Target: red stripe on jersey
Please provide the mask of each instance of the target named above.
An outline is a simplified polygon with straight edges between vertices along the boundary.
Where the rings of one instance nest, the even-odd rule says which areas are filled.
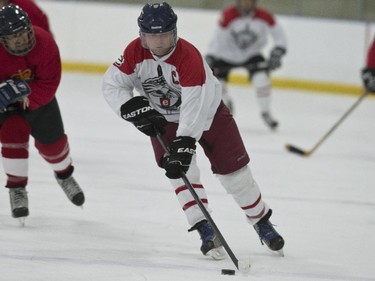
[[[169,58],[165,60],[165,63],[175,66],[179,79],[179,84],[183,87],[191,87],[204,85],[206,78],[205,70],[202,57],[199,51],[191,44],[183,39],[179,38],[175,49]],[[142,47],[141,39],[137,38],[130,43],[125,49],[123,54],[113,65],[118,68],[127,75],[131,75],[135,72],[136,66],[146,60],[155,60],[149,50]]]
[[[185,211],[189,208],[195,205],[197,205],[197,203],[194,199],[194,201],[191,201],[187,203],[183,206],[183,211]],[[202,203],[207,204],[208,202],[208,200],[206,199],[201,199],[201,201]]]
[[[259,19],[265,21],[268,25],[273,26],[276,24],[275,20],[272,14],[266,10],[265,9],[257,8],[256,7],[255,12],[253,16],[253,19]]]
[[[175,49],[173,53],[165,62],[174,66],[175,66],[179,77],[179,82],[182,87],[186,87],[201,86],[205,83],[206,79],[205,68],[204,68],[202,55],[200,53],[192,44],[181,38],[179,38]]]
[[[224,28],[228,26],[231,22],[237,18],[241,17],[242,15],[239,11],[235,5],[232,5],[223,10],[219,23],[220,26]]]
[[[251,209],[257,206],[259,203],[261,199],[261,195],[259,195],[258,199],[252,204],[247,206],[241,207],[244,211],[245,210]]]
[[[220,27],[226,28],[230,23],[238,18],[245,16],[239,11],[235,5],[233,5],[223,10],[219,23]],[[265,22],[269,25],[272,26],[275,24],[275,20],[272,14],[266,10],[261,8],[255,8],[255,12],[249,15],[254,19],[259,19]]]
[[[178,187],[175,191],[176,195],[180,194],[179,193],[188,189],[186,185],[182,185],[184,186]],[[202,188],[202,189],[204,188],[203,185],[199,184],[192,184],[193,188]]]
[[[123,55],[113,64],[113,65],[120,69],[123,72],[128,75],[130,75],[134,73],[137,64],[147,59],[151,59],[154,60],[154,59],[151,54],[148,50],[142,47],[141,40],[142,39],[138,38],[134,40],[125,48]]]

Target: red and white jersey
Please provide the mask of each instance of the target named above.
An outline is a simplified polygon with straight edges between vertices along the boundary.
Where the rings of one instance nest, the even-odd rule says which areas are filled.
[[[31,22],[34,26],[38,26],[45,30],[49,32],[51,32],[47,15],[46,15],[34,1],[30,0],[11,0],[10,3],[17,5],[28,14],[29,17]]]
[[[128,45],[123,54],[114,64],[109,67],[104,76],[102,89],[105,99],[115,112],[120,116],[120,107],[135,95],[134,91],[143,96],[147,97],[152,107],[165,116],[168,121],[179,123],[177,136],[189,136],[198,140],[204,131],[209,129],[221,99],[221,86],[219,82],[213,75],[211,70],[197,49],[192,44],[178,37],[177,43],[172,52],[160,58],[151,54],[149,50],[142,47],[141,41],[138,37]]]
[[[25,80],[29,85],[31,89],[31,93],[28,97],[30,102],[29,107],[32,111],[50,102],[54,97],[61,78],[61,62],[59,50],[51,34],[37,26],[33,26],[35,34],[36,42],[32,50],[27,54],[23,56],[16,56],[11,54],[0,44],[0,82],[9,79],[14,79],[19,78]]]
[[[367,68],[375,69],[375,39],[374,39],[371,46],[370,47],[368,51],[367,58]]]
[[[261,54],[268,41],[268,36],[272,37],[274,45],[286,49],[287,41],[284,33],[281,27],[276,21],[272,14],[265,10],[260,8],[255,8],[253,12],[248,15],[245,15],[240,12],[234,4],[222,11],[221,17],[212,39],[208,47],[208,54],[230,63],[239,64],[245,62],[253,56]]]

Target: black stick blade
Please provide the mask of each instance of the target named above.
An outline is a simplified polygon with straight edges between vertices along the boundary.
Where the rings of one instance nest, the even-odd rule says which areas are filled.
[[[303,156],[308,156],[309,154],[309,153],[292,145],[288,144],[286,144],[285,147],[287,150],[293,153]]]

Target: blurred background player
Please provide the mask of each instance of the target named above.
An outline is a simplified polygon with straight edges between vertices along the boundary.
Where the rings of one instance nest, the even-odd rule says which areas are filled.
[[[242,67],[247,70],[253,86],[255,90],[262,117],[266,124],[272,129],[277,129],[278,123],[271,114],[271,86],[270,71],[277,69],[281,66],[281,60],[286,52],[286,38],[281,27],[276,21],[273,15],[264,9],[258,8],[256,0],[237,0],[235,5],[231,5],[222,11],[218,26],[209,45],[206,60],[213,70],[214,74],[223,84],[223,99],[233,113],[233,104],[227,90],[226,85],[230,71],[234,68]],[[269,35],[273,40],[273,48],[267,62],[262,54],[268,42]]]
[[[76,205],[81,206],[84,202],[84,195],[78,184],[72,176],[73,169],[67,136],[65,133],[59,107],[55,95],[61,79],[61,61],[58,48],[51,34],[37,26],[32,26],[27,14],[18,6],[11,4],[0,9],[0,38],[2,46],[0,48],[0,82],[9,83],[12,79],[25,80],[31,89],[31,93],[28,97],[28,102],[19,102],[9,105],[4,112],[0,114],[0,136],[3,165],[7,178],[6,186],[9,190],[12,216],[16,218],[23,218],[29,215],[28,200],[26,188],[28,180],[29,136],[33,136],[35,140],[35,146],[41,156],[49,163],[53,170],[57,181],[69,199]]]
[[[32,0],[0,0],[0,8],[9,4],[14,4],[19,6],[23,10],[27,13],[32,25],[37,26],[51,33],[48,17],[47,16],[41,8]]]
[[[362,78],[365,89],[371,93],[375,93],[375,39],[374,39],[368,51],[366,67],[362,70]]]
[[[177,35],[177,16],[168,3],[145,4],[138,19],[138,25],[140,29],[140,36],[131,42],[117,61],[109,67],[103,78],[103,95],[110,106],[120,117],[132,123],[143,133],[151,137],[151,141],[158,167],[164,168],[188,221],[191,226],[190,230],[198,230],[202,241],[201,250],[203,254],[217,259],[224,258],[221,243],[182,179],[180,171],[184,171],[203,204],[208,208],[208,199],[200,178],[200,171],[196,161],[196,141],[200,144],[211,163],[212,170],[217,176],[222,185],[233,197],[246,216],[248,222],[253,225],[261,240],[273,251],[281,251],[284,245],[284,240],[275,230],[269,220],[272,212],[268,205],[263,201],[259,188],[253,177],[248,165],[250,161],[235,121],[221,99],[221,86],[219,81],[214,77],[210,68],[195,47]],[[163,148],[157,139],[155,128],[163,134],[163,138],[170,149],[170,155],[166,156]],[[134,89],[140,94],[135,96]]]

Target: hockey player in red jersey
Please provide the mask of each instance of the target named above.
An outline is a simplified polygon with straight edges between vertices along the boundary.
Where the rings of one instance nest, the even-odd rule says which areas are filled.
[[[233,103],[227,90],[227,82],[231,70],[235,68],[245,68],[248,73],[255,91],[260,108],[262,118],[271,129],[277,129],[278,123],[271,114],[271,88],[270,71],[277,69],[281,66],[281,59],[286,52],[287,46],[286,38],[282,28],[271,13],[264,9],[257,7],[256,0],[236,0],[236,4],[228,7],[222,11],[219,23],[209,44],[206,59],[213,70],[215,75],[223,85],[223,101],[230,107],[233,113]],[[262,53],[267,44],[269,35],[273,40],[273,48],[267,62]]]
[[[212,169],[227,192],[231,194],[246,216],[248,222],[253,225],[260,238],[271,250],[281,251],[284,245],[284,240],[275,230],[269,220],[272,212],[268,205],[263,201],[261,194],[248,166],[249,158],[234,119],[221,99],[221,85],[197,49],[187,41],[177,36],[177,16],[169,4],[163,3],[145,4],[138,19],[141,36],[130,43],[116,62],[108,68],[103,78],[102,88],[104,97],[116,114],[135,125],[139,130],[150,137],[158,167],[164,168],[192,230],[197,230],[202,240],[201,250],[203,254],[218,259],[224,257],[223,248],[212,227],[207,221],[181,177],[180,171],[184,171],[203,204],[208,208],[208,199],[203,185],[200,179],[200,171],[197,165],[195,151],[197,142],[200,144],[211,164]],[[157,131],[161,132],[166,143],[170,149],[170,155],[166,156],[163,148],[156,137]]]
[[[375,93],[375,39],[374,39],[368,51],[366,67],[362,70],[362,78],[365,89],[371,93]]]
[[[61,62],[58,48],[51,34],[37,26],[32,26],[27,14],[18,6],[11,4],[0,9],[0,38],[1,42],[0,53],[0,82],[6,84],[14,80],[22,80],[27,82],[31,90],[27,102],[18,102],[11,104],[0,113],[0,136],[3,167],[7,176],[6,186],[9,190],[12,216],[16,218],[23,218],[29,215],[28,200],[26,188],[28,181],[29,135],[35,139],[35,146],[39,153],[50,165],[54,172],[57,181],[69,199],[76,205],[81,206],[84,202],[84,195],[78,184],[72,176],[73,169],[67,136],[64,131],[63,122],[55,95],[61,79]]]
[[[0,0],[0,7],[3,7],[9,4],[12,4],[17,5],[21,8],[27,13],[30,20],[34,26],[38,26],[43,29],[49,32],[51,32],[47,15],[44,12],[33,0]]]

